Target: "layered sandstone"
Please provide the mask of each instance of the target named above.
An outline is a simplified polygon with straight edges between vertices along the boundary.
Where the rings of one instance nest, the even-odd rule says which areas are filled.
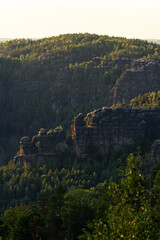
[[[155,92],[160,90],[160,62],[152,59],[136,59],[131,61],[131,69],[125,70],[117,81],[114,87],[112,88],[109,102],[111,105],[118,102],[122,102],[129,103],[129,101],[140,94],[143,94],[149,92],[155,91]]]
[[[154,141],[151,147],[151,161],[154,165],[155,164],[160,161],[160,139],[158,139]]]
[[[147,108],[143,109],[126,107],[127,108],[115,108],[115,109],[104,107],[89,113],[84,117],[81,113],[74,119],[74,123],[71,127],[71,133],[75,152],[80,155],[85,155],[87,152],[87,147],[91,144],[98,147],[101,151],[107,153],[110,148],[117,150],[124,145],[129,145],[134,143],[138,139],[150,139],[160,135],[160,127],[159,123],[160,119],[160,108],[156,107]]]
[[[58,127],[53,130],[51,130],[47,131],[46,129],[42,128],[38,133],[38,135],[36,135],[31,138],[26,136],[21,139],[20,142],[20,153],[14,157],[14,163],[18,163],[23,165],[24,162],[28,162],[33,161],[39,162],[40,165],[42,165],[55,156],[61,152],[64,152],[67,148],[68,150],[68,146],[66,142],[64,130],[60,127]]]
[[[152,107],[143,109],[126,106],[122,108],[114,108],[104,107],[89,113],[85,116],[81,113],[75,118],[71,127],[71,132],[70,139],[67,141],[65,137],[65,133],[63,129],[59,127],[53,130],[40,129],[38,135],[31,137],[23,137],[20,142],[20,154],[14,158],[15,162],[31,161],[35,159],[39,161],[42,165],[46,160],[54,158],[52,156],[57,156],[60,152],[64,152],[66,149],[73,153],[83,157],[87,156],[89,146],[93,148],[95,147],[104,153],[108,153],[110,149],[117,151],[120,148],[125,145],[132,145],[137,139],[145,140],[147,139],[154,140],[160,137],[160,107]],[[155,160],[155,147],[153,147],[153,157]],[[158,150],[158,158],[160,150]]]

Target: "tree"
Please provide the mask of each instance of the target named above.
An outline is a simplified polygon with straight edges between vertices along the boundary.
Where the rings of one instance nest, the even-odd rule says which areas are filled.
[[[90,226],[92,233],[88,231],[84,232],[80,239],[86,240],[84,239],[93,240],[100,239],[107,240],[111,239],[115,240],[120,239],[139,239],[143,240],[150,239],[159,239],[160,235],[159,226],[160,228],[159,219],[159,204],[151,205],[151,201],[153,193],[147,189],[145,178],[141,174],[140,169],[142,165],[142,160],[138,152],[136,155],[132,154],[129,155],[127,161],[127,166],[122,178],[121,183],[119,186],[117,184],[111,183],[105,193],[106,199],[106,205],[105,214],[102,216],[103,218],[96,221],[92,224]]]
[[[25,206],[19,206],[21,207],[16,206],[15,208],[11,208],[5,212],[3,219],[7,230],[6,236],[7,234],[7,239],[14,240],[29,240],[27,239],[34,240],[44,240],[45,238],[45,227],[44,220],[40,214],[39,210],[36,206],[32,206],[30,209]]]
[[[74,189],[65,195],[64,201],[63,214],[63,221],[65,233],[66,238],[69,240],[74,240],[78,239],[78,236],[82,233],[82,229],[87,226],[87,222],[92,220],[94,217],[94,212],[95,212],[94,208],[92,204],[92,197],[91,193],[87,190],[81,189]]]
[[[64,202],[64,196],[65,190],[62,184],[59,183],[58,186],[56,186],[54,190],[54,194],[49,198],[48,203],[48,213],[47,217],[48,229],[48,235],[49,239],[63,239],[63,231],[62,227],[63,223],[62,214],[62,209]]]

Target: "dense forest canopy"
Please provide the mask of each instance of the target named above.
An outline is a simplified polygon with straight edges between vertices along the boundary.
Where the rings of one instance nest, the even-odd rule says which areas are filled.
[[[0,218],[0,236],[4,239],[12,239],[17,240],[22,238],[28,240],[28,237],[33,240],[38,239],[68,239],[66,240],[79,239],[89,240],[104,239],[159,239],[160,234],[159,229],[159,178],[160,168],[159,164],[156,165],[149,176],[144,176],[141,171],[143,162],[139,152],[128,156],[125,169],[121,173],[121,180],[119,184],[111,181],[107,184],[104,182],[88,189],[86,186],[74,186],[75,180],[81,173],[74,170],[73,168],[71,172],[62,169],[60,173],[51,171],[47,172],[41,169],[45,174],[41,176],[46,190],[50,191],[50,195],[45,191],[39,193],[38,201],[28,206],[23,205],[9,208]],[[30,187],[35,190],[39,184],[38,174],[33,182],[32,180],[34,176],[33,171],[27,174],[27,170],[28,166],[26,166],[26,170],[21,176],[21,184],[28,180],[28,185],[27,190],[29,195]],[[47,188],[48,180],[55,175],[61,178],[62,182],[56,180],[56,183],[52,183],[53,189]],[[68,174],[73,176],[70,190],[65,187],[64,177],[68,177]],[[20,177],[19,173],[18,176],[12,177],[12,182]],[[22,187],[23,193],[23,187],[16,184],[16,188]],[[89,179],[95,179],[93,174]],[[22,201],[28,201],[27,197]]]
[[[137,39],[129,39],[118,37],[110,37],[105,35],[101,35],[91,34],[85,33],[87,34],[71,34],[59,35],[58,37],[54,37],[46,38],[38,40],[24,39],[17,39],[0,43],[0,48],[1,56],[10,57],[14,59],[19,59],[22,61],[42,60],[46,60],[53,56],[53,59],[58,59],[70,57],[75,60],[82,59],[85,61],[97,56],[110,58],[117,57],[136,57],[134,58],[147,57],[158,58],[160,50],[160,46],[155,43],[150,43],[146,41]]]

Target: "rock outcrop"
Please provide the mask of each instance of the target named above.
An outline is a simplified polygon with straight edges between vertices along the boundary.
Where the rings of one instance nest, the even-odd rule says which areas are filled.
[[[84,119],[82,114],[80,114],[74,119],[74,123],[71,127],[71,132],[72,138],[74,145],[75,152],[80,155],[85,155],[87,152],[87,147],[91,144],[93,144],[93,147],[96,146],[103,152],[107,153],[111,147],[115,150],[118,150],[121,146],[133,144],[135,140],[140,139],[150,139],[155,137],[160,136],[160,127],[159,123],[160,119],[160,108],[156,107],[147,108],[143,109],[126,107],[127,108],[115,108],[115,109],[104,107],[87,114]]]
[[[60,127],[58,127],[53,130],[51,130],[47,131],[47,130],[43,128],[39,131],[38,135],[32,137],[32,140],[31,138],[26,136],[21,139],[20,142],[20,154],[14,157],[14,162],[17,163],[23,164],[25,162],[36,160],[40,163],[38,164],[43,164],[48,160],[52,159],[53,157],[61,152],[64,152],[67,148],[68,150],[68,146],[66,142],[64,130]]]
[[[0,145],[0,165],[9,160],[12,154],[18,150],[18,139],[22,136],[28,135],[31,136],[42,126],[46,128],[50,127],[54,128],[56,123],[59,121],[69,128],[69,123],[71,122],[73,114],[80,112],[87,112],[100,106],[109,106],[119,101],[125,103],[129,103],[130,99],[147,92],[160,90],[160,62],[149,59],[140,59],[134,60],[130,58],[116,58],[112,59],[90,56],[89,63],[87,59],[86,68],[82,68],[84,60],[77,56],[77,59],[69,58],[59,60],[55,59],[44,59],[45,63],[32,62],[24,68],[24,64],[16,63],[13,61],[6,64],[3,58],[0,62],[5,67],[1,67],[0,76],[0,120],[1,124]],[[13,67],[9,67],[12,63]]]
[[[22,150],[23,154],[27,155],[28,154],[33,154],[37,152],[37,150],[34,144],[33,143],[31,138],[26,136],[25,136],[21,138],[20,143],[20,149]]]
[[[129,103],[130,100],[136,96],[149,92],[155,91],[159,91],[160,89],[160,65],[159,61],[148,59],[137,59],[132,61],[131,65],[131,69],[127,70],[124,72],[122,74],[111,91],[109,103],[110,105],[114,104],[118,102],[122,102]]]
[[[29,161],[36,159],[42,164],[60,153],[65,151],[66,149],[80,156],[84,157],[88,155],[89,146],[93,148],[95,147],[104,153],[108,153],[110,149],[117,150],[124,145],[131,145],[137,140],[141,139],[142,141],[147,139],[154,140],[160,137],[160,107],[152,107],[143,109],[126,106],[122,108],[114,108],[104,107],[89,113],[85,116],[81,113],[75,118],[71,127],[71,133],[70,140],[66,141],[64,130],[60,127],[58,127],[53,130],[40,129],[38,135],[32,137],[32,139],[28,137],[23,137],[20,142],[20,154],[13,159],[15,163],[19,162],[20,163],[24,161]],[[160,150],[160,139],[152,145],[152,160],[159,158]]]
[[[151,147],[151,161],[154,165],[155,164],[159,161],[160,161],[160,139],[158,139],[154,141]]]

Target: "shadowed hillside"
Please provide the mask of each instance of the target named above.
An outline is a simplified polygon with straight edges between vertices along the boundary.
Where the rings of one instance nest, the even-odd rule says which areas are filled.
[[[32,136],[42,127],[47,128],[53,128],[61,124],[67,129],[70,125],[73,118],[80,112],[86,113],[100,107],[105,106],[112,105],[114,88],[117,84],[118,79],[121,79],[126,70],[131,69],[133,60],[145,57],[155,59],[159,62],[160,50],[159,45],[136,39],[129,39],[95,35],[96,34],[67,34],[56,37],[46,38],[34,41],[30,39],[19,39],[0,43],[0,124],[1,128],[0,135],[1,144],[0,145],[0,164],[8,161],[18,148],[18,142],[21,136],[27,135]],[[151,77],[145,78],[145,70],[138,78],[145,86],[146,80],[151,82],[155,80]],[[120,98],[122,88],[120,88],[120,94],[117,99],[122,101],[124,97]],[[134,98],[138,93],[138,88],[132,95]],[[157,87],[153,84],[153,90],[157,91]]]

